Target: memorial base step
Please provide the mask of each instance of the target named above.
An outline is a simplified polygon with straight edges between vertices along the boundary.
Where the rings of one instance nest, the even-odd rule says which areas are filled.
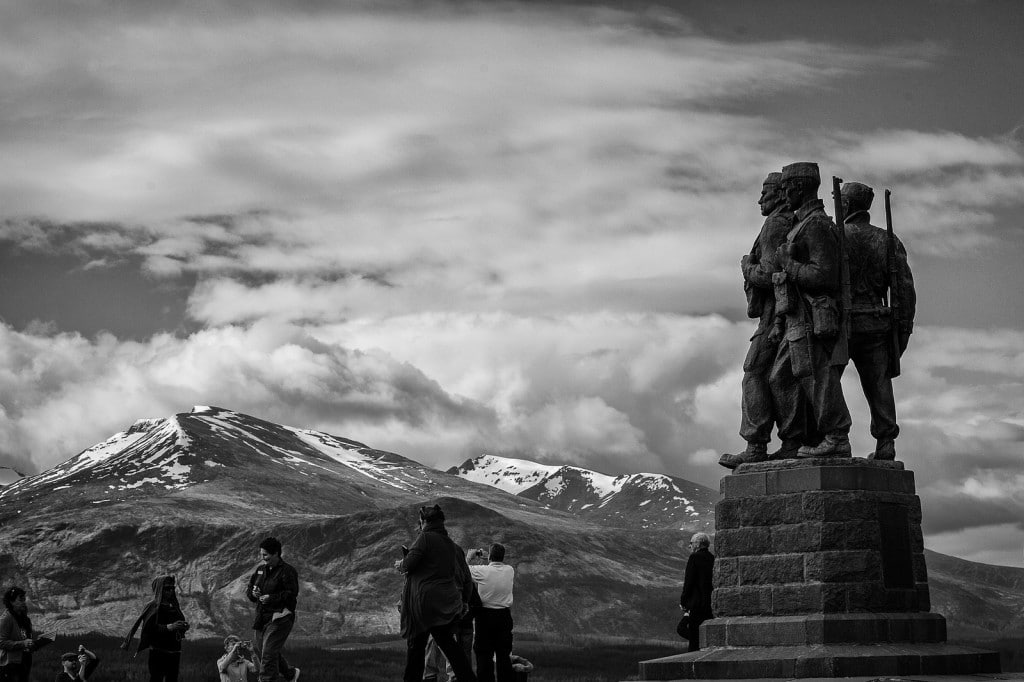
[[[791,646],[745,647],[712,647],[695,652],[641,662],[639,680],[746,679],[793,678],[884,677],[935,675],[967,675],[1000,673],[999,653],[951,644],[902,644],[831,644]]]

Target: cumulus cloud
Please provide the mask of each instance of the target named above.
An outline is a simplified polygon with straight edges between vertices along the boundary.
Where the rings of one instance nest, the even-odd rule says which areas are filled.
[[[217,404],[288,424],[328,426],[344,436],[361,431],[362,424],[427,433],[484,428],[494,418],[488,407],[454,396],[412,366],[378,351],[352,351],[318,342],[298,329],[261,324],[247,328],[229,327],[199,332],[185,339],[161,334],[144,343],[120,341],[107,334],[89,340],[76,334],[15,332],[5,325],[0,327],[2,354],[0,393],[19,399],[5,401],[0,432],[0,450],[6,460],[33,469],[44,469],[69,457],[146,416],[168,416],[197,404]],[[425,438],[424,454],[437,454]]]
[[[187,12],[162,3],[40,3],[0,7],[0,242],[41,253],[72,254],[87,271],[131,264],[156,282],[196,280],[186,305],[195,333],[128,342],[106,334],[88,339],[45,324],[0,330],[0,394],[6,397],[0,415],[0,458],[27,468],[47,467],[145,416],[167,415],[196,403],[219,404],[280,422],[333,431],[437,465],[487,450],[619,471],[665,471],[717,486],[717,453],[738,449],[740,365],[752,324],[743,318],[737,263],[761,225],[755,202],[763,174],[795,159],[819,159],[822,173],[893,189],[897,228],[915,254],[943,260],[982,247],[1017,254],[1024,165],[1019,136],[909,129],[840,130],[808,124],[793,132],[770,113],[772,100],[822,92],[870,74],[933,69],[944,48],[933,44],[860,47],[796,39],[731,42],[702,35],[684,15],[668,9],[635,12],[604,7],[426,3],[203,3]],[[1009,524],[1023,510],[1010,485],[1020,465],[1023,337],[1017,331],[943,328],[921,321],[896,389],[903,430],[900,453],[915,471],[933,538],[961,538],[972,525]],[[868,452],[867,415],[852,369],[844,382],[855,420],[854,447]]]

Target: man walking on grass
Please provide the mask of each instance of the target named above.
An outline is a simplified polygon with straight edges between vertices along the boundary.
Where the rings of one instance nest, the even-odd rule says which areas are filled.
[[[250,601],[256,603],[256,614],[254,624],[253,649],[259,661],[259,682],[298,682],[301,669],[290,667],[282,654],[283,647],[294,625],[297,596],[299,588],[296,569],[282,560],[282,545],[276,538],[268,537],[259,544],[261,563],[252,576],[246,594]]]

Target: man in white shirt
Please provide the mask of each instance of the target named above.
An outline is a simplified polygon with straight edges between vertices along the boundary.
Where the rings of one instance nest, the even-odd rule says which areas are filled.
[[[514,568],[504,563],[505,549],[503,545],[496,543],[489,548],[487,565],[481,565],[485,551],[473,548],[467,552],[467,561],[472,576],[477,586],[482,605],[477,611],[474,647],[477,664],[477,677],[479,682],[514,682],[515,676],[510,659],[513,640],[512,630],[513,622],[510,609],[513,599]]]

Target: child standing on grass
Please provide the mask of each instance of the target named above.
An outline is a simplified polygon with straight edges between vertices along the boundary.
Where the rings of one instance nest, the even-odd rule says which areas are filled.
[[[221,682],[247,682],[249,672],[257,673],[257,666],[253,658],[251,643],[242,641],[236,635],[230,635],[224,639],[225,654],[217,662],[217,667]]]

